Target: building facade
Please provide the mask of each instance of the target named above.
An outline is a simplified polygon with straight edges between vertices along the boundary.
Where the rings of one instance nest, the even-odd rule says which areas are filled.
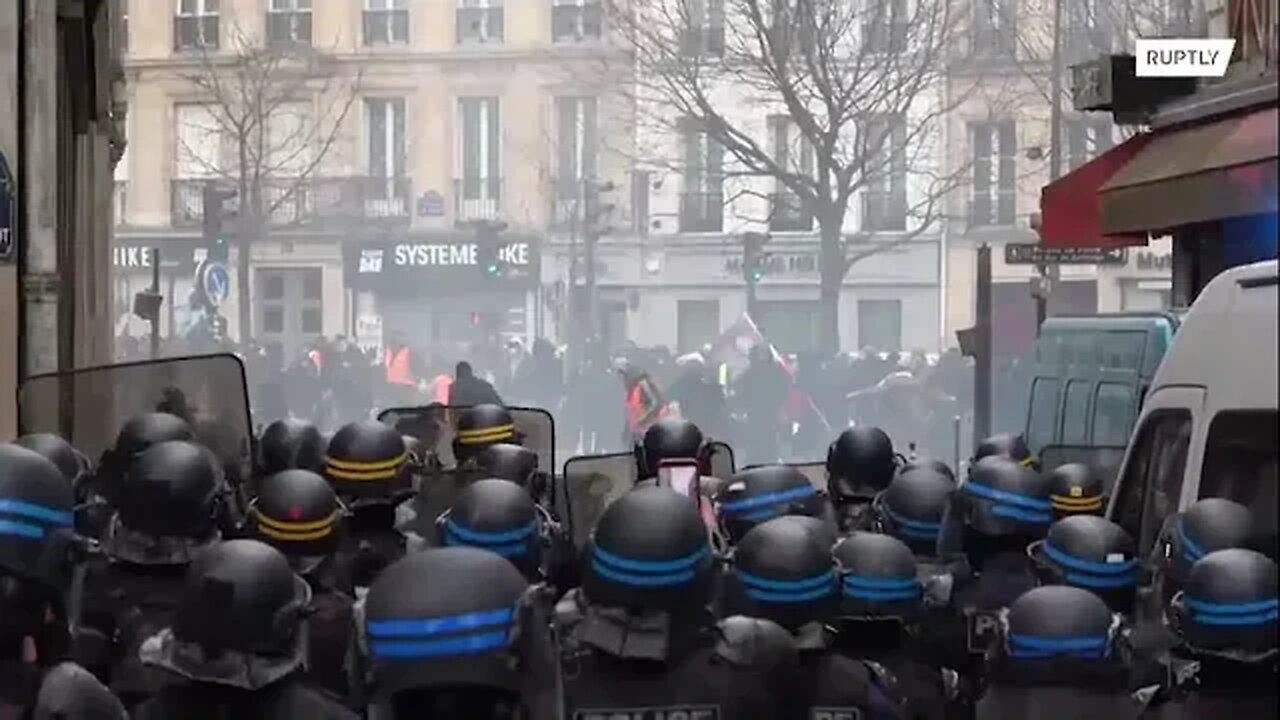
[[[273,345],[294,356],[316,338],[344,335],[374,346],[392,334],[416,344],[468,339],[490,330],[525,335],[539,333],[542,254],[555,216],[557,183],[583,170],[561,160],[583,156],[583,139],[608,132],[620,113],[600,94],[615,69],[599,3],[588,0],[506,0],[315,2],[311,0],[183,0],[157,13],[150,0],[130,0],[127,62],[132,110],[128,131],[135,145],[116,176],[115,304],[120,329],[141,330],[126,314],[131,295],[151,282],[149,247],[160,250],[163,332],[181,335],[200,315],[188,305],[195,264],[217,250],[205,237],[202,195],[207,184],[240,194],[227,205],[250,208],[222,222],[233,290],[220,307],[230,336]],[[217,96],[215,78],[225,87],[252,81],[265,84],[278,101],[266,108],[244,107]],[[593,173],[625,180],[625,146],[591,153]],[[272,152],[257,152],[239,131],[237,116],[259,124]],[[498,245],[502,272],[488,273],[482,259],[489,245]],[[240,246],[249,246],[248,277],[241,279]],[[242,282],[253,311],[241,316]],[[256,77],[244,68],[267,65]],[[276,70],[280,80],[261,79]]]

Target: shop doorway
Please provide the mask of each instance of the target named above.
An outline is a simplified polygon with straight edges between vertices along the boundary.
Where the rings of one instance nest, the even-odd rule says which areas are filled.
[[[307,268],[261,268],[255,272],[255,336],[258,342],[281,353],[286,364],[301,356],[307,346],[323,336],[323,272],[320,267]]]

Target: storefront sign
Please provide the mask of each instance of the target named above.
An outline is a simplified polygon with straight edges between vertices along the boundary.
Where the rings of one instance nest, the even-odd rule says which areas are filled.
[[[207,256],[207,250],[198,238],[132,238],[124,239],[117,237],[112,248],[112,267],[119,271],[149,271],[153,263],[152,248],[159,248],[163,270],[174,269],[180,273],[194,272],[196,268]]]
[[[393,263],[398,266],[474,266],[478,264],[478,246],[474,243],[453,244],[437,243],[429,244],[397,244],[393,250]],[[517,242],[500,247],[498,253],[500,262],[508,265],[523,266],[529,265],[530,252],[528,242]]]
[[[452,243],[447,239],[391,243],[384,245],[348,247],[344,255],[345,271],[348,283],[367,290],[393,289],[399,291],[409,291],[419,287],[426,292],[443,291],[447,288],[459,290],[474,286],[479,278],[480,253],[474,241],[461,239]],[[534,240],[509,240],[498,249],[499,261],[506,267],[500,278],[492,282],[537,282],[539,270],[538,248]]]
[[[803,253],[801,254],[769,254],[761,261],[766,275],[797,275],[817,273],[819,265],[819,257],[817,253]],[[742,257],[738,255],[726,257],[724,266],[727,273],[732,274],[740,273],[742,269]]]
[[[1147,271],[1172,271],[1172,253],[1137,252],[1135,262],[1137,269]]]

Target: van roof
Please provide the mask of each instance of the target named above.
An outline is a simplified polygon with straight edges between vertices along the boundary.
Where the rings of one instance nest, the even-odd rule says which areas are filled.
[[[1271,260],[1229,269],[1219,274],[1206,285],[1187,313],[1171,347],[1153,378],[1153,388],[1176,385],[1210,387],[1214,405],[1223,408],[1275,408],[1277,404],[1278,342],[1277,317],[1280,294],[1280,263]]]

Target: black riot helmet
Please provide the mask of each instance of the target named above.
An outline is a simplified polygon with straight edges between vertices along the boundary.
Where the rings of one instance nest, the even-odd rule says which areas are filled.
[[[1070,585],[1094,592],[1107,602],[1113,612],[1127,613],[1133,610],[1140,572],[1136,541],[1120,526],[1103,518],[1091,515],[1075,515],[1059,520],[1049,527],[1046,539],[1029,544],[1027,551],[1036,575],[1043,585]]]
[[[665,461],[674,460],[695,461],[699,459],[704,439],[702,432],[695,424],[686,420],[675,418],[662,418],[649,427],[645,432],[636,449],[637,459],[638,478],[642,480],[654,477],[658,474],[658,468]]]
[[[225,488],[221,467],[215,457],[205,447],[184,441],[165,441],[150,447],[132,462],[113,499],[119,525],[131,532],[152,538],[188,539],[195,541],[207,540],[216,533],[216,519],[220,500]]]
[[[162,412],[153,412],[132,416],[119,430],[113,447],[103,453],[96,474],[99,479],[96,490],[109,499],[114,491],[114,486],[125,472],[133,459],[152,446],[161,442],[178,440],[195,441],[194,430],[186,420],[175,415]]]
[[[47,592],[39,593],[52,602],[69,588],[74,561],[71,550],[76,547],[73,525],[74,502],[72,485],[52,462],[36,452],[15,444],[3,443],[0,447],[0,574],[35,585]],[[61,599],[55,605],[61,609]],[[11,604],[5,599],[4,607]]]
[[[1166,521],[1156,555],[1154,571],[1166,602],[1183,586],[1194,563],[1214,551],[1240,547],[1249,547],[1254,539],[1253,520],[1249,509],[1243,505],[1223,498],[1206,498],[1197,501]]]
[[[493,404],[483,404],[465,408],[457,412],[456,425],[456,432],[453,442],[453,450],[456,461],[462,463],[472,458],[481,450],[490,445],[501,443],[523,444],[523,436],[517,429],[512,414],[504,407]]]
[[[887,489],[877,495],[873,503],[877,530],[895,537],[907,544],[915,555],[929,558],[936,553],[938,538],[947,504],[956,487],[953,477],[931,466],[909,466],[897,474]]]
[[[755,526],[743,537],[734,550],[732,579],[730,583],[729,604],[734,607],[734,614],[767,619],[793,631],[807,624],[825,621],[834,615],[840,602],[829,536],[808,525],[792,521],[799,518],[779,517]]]
[[[1167,611],[1170,621],[1183,645],[1194,653],[1228,655],[1244,660],[1260,656],[1273,657],[1277,649],[1277,619],[1280,608],[1277,562],[1256,551],[1241,548],[1213,551],[1195,562],[1190,569],[1184,590],[1173,599]]]
[[[510,481],[522,486],[534,497],[541,497],[546,490],[547,480],[538,469],[539,458],[537,452],[519,445],[508,443],[500,443],[486,446],[474,455],[475,461],[479,469],[489,476]]]
[[[1055,468],[1049,475],[1051,490],[1051,500],[1055,519],[1077,514],[1087,514],[1101,516],[1105,510],[1106,499],[1102,479],[1088,466],[1081,463],[1068,463]]]
[[[89,464],[86,458],[62,437],[51,433],[33,433],[18,437],[13,443],[38,453],[55,464],[65,477],[72,482],[74,488],[79,488],[89,469]]]
[[[432,548],[407,555],[384,570],[373,583],[366,598],[364,634],[366,638],[376,701],[390,701],[398,720],[429,716],[435,698],[465,688],[483,690],[496,699],[514,701],[521,693],[524,659],[519,640],[533,630],[523,610],[528,583],[515,567],[496,554],[469,547]],[[476,714],[472,717],[487,718],[491,713]],[[417,714],[401,713],[412,708]]]
[[[830,445],[827,452],[826,467],[828,475],[828,493],[834,502],[838,503],[844,500],[861,498],[868,499],[888,486],[899,466],[890,437],[878,427],[856,426],[844,430]]]
[[[347,424],[337,431],[329,441],[325,457],[324,474],[341,496],[362,499],[386,500],[407,489],[412,482],[407,469],[408,455],[402,436],[392,427],[374,420],[363,420]]]
[[[258,447],[259,454],[258,473],[264,476],[295,468],[319,473],[323,471],[326,446],[325,438],[314,425],[304,421],[290,418],[274,421],[265,428],[260,437]]]
[[[1102,599],[1087,590],[1063,585],[1035,587],[1019,596],[1002,615],[1000,654],[1013,661],[1071,660],[1084,661],[1103,661],[1111,658],[1120,627],[1119,616],[1114,614]]]
[[[986,457],[995,456],[1006,458],[1029,467],[1035,468],[1035,462],[1023,436],[1019,434],[1002,433],[988,437],[979,443],[970,464],[974,465]]]
[[[199,554],[191,563],[176,606],[172,629],[175,642],[200,648],[206,657],[215,657],[228,652],[276,658],[294,656],[299,667],[305,659],[303,623],[311,595],[309,587],[292,569],[284,556],[275,548],[255,540],[238,539],[220,543]]]
[[[785,465],[767,465],[747,469],[733,475],[716,498],[717,517],[725,535],[735,544],[753,527],[767,520],[784,515],[804,515],[812,517],[825,516],[828,506],[826,500],[798,469]]]
[[[954,470],[944,461],[938,459],[928,458],[917,458],[908,460],[899,470],[899,473],[920,469],[928,469],[941,474],[950,479],[954,485],[956,482],[956,476]]]
[[[530,581],[537,580],[541,566],[544,528],[544,518],[527,491],[516,483],[506,480],[493,478],[475,481],[461,490],[450,509],[436,520],[437,543],[442,546],[470,546],[489,551],[509,559]]]
[[[833,553],[838,569],[841,593],[840,616],[858,621],[895,619],[901,622],[915,617],[922,608],[923,588],[918,576],[914,554],[906,544],[893,536],[876,533],[856,532],[835,545]]]
[[[306,469],[287,469],[262,479],[259,484],[257,496],[251,501],[246,519],[246,529],[251,537],[274,547],[291,560],[329,556],[336,551],[341,541],[342,519],[345,510],[332,487],[322,476]]]
[[[980,571],[985,560],[996,555],[1013,552],[1023,553],[1027,545],[1044,537],[1052,520],[1049,483],[1041,474],[1008,458],[995,456],[982,459],[971,467],[969,477],[950,498],[939,538],[939,554],[943,556],[964,555],[973,569]]]
[[[709,600],[714,559],[707,529],[694,504],[687,498],[667,488],[643,486],[625,494],[605,509],[592,535],[586,560],[582,589],[589,602],[599,605],[641,610],[659,610],[683,617],[700,614]]]

